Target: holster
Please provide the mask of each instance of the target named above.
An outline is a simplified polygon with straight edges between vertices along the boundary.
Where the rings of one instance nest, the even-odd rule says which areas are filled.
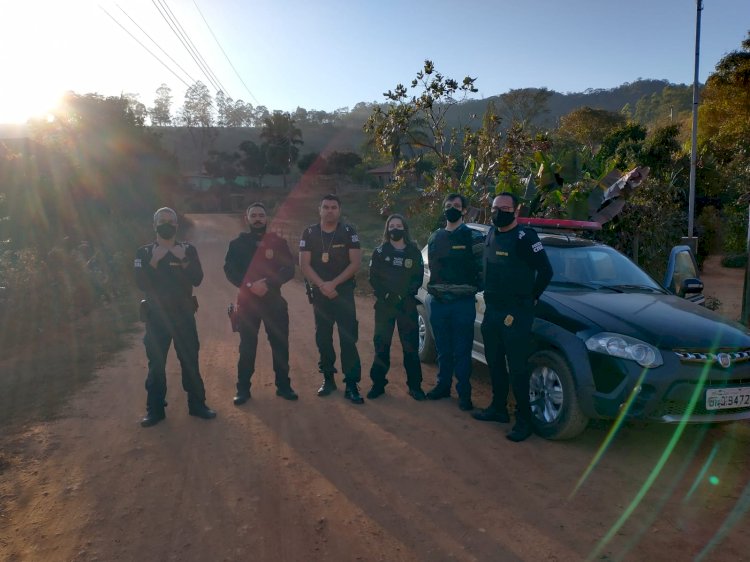
[[[312,304],[314,303],[314,299],[315,297],[313,288],[311,284],[305,279],[305,288],[309,303]]]
[[[148,319],[150,312],[150,306],[147,300],[144,299],[139,302],[139,320],[144,323],[148,321]]]
[[[230,303],[228,307],[227,311],[232,329],[233,332],[239,332],[239,318],[240,310],[238,305],[234,303]]]

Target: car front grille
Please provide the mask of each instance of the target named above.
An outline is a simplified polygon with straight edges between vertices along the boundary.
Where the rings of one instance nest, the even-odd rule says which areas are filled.
[[[655,413],[656,417],[673,416],[682,416],[686,414],[688,403],[683,401],[669,400],[664,400]],[[708,410],[705,406],[705,401],[698,401],[690,414],[692,416],[723,415],[747,412],[750,408],[746,407],[726,409],[716,410]]]
[[[714,364],[726,368],[732,365],[750,360],[750,349],[723,352],[721,351],[715,352],[703,351],[673,350],[683,363]]]

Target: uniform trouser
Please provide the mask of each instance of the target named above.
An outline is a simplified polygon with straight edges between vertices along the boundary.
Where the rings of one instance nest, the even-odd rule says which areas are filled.
[[[516,401],[516,417],[526,421],[530,420],[528,358],[530,351],[531,330],[534,317],[533,306],[529,305],[506,305],[500,306],[490,305],[486,307],[481,329],[485,348],[485,354],[490,372],[493,394],[492,407],[499,410],[506,410],[509,388],[511,384]]]
[[[437,385],[440,389],[449,390],[451,386],[454,372],[457,380],[456,389],[461,398],[471,399],[471,387],[470,383],[472,352],[474,336],[474,324],[476,316],[475,300],[473,296],[460,298],[452,301],[440,302],[430,294],[427,299],[427,305],[430,311],[430,323],[436,346],[438,363]]]
[[[240,319],[239,330],[240,338],[237,385],[237,392],[248,392],[251,385],[250,379],[254,372],[259,332],[261,321],[264,325],[272,353],[273,368],[275,375],[275,383],[278,388],[285,389],[290,387],[289,370],[289,348],[288,344],[289,328],[288,306],[286,300],[279,294],[269,292],[262,298],[255,298],[240,307]]]
[[[420,388],[422,380],[421,365],[418,354],[419,337],[418,328],[418,316],[415,298],[407,297],[407,299],[397,304],[378,300],[375,305],[375,319],[374,342],[375,357],[370,372],[370,376],[375,386],[384,386],[388,383],[386,376],[390,367],[390,351],[394,328],[398,326],[398,332],[403,350],[403,362],[407,377],[407,384],[409,388]]]
[[[361,378],[361,366],[360,359],[356,346],[358,338],[358,327],[353,288],[337,288],[338,296],[331,300],[316,291],[313,304],[315,323],[315,335],[320,357],[319,362],[319,370],[327,377],[331,377],[336,371],[335,364],[336,356],[333,344],[333,327],[335,323],[338,327],[339,339],[341,354],[341,363],[345,383],[358,383]]]
[[[188,393],[188,406],[191,408],[204,406],[205,400],[205,389],[199,370],[199,342],[193,310],[165,313],[159,310],[152,310],[146,323],[146,330],[144,341],[148,362],[148,373],[145,384],[147,395],[147,408],[149,412],[163,413],[167,389],[166,376],[166,360],[170,345],[174,342],[175,351],[181,366],[183,389]]]

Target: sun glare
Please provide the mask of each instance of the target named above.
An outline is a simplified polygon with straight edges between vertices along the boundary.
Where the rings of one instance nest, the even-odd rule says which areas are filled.
[[[0,123],[25,123],[29,118],[45,116],[58,102],[65,91],[75,87],[74,79],[82,70],[81,56],[72,56],[74,48],[97,13],[89,0],[76,0],[62,3],[51,0],[43,0],[35,2],[5,2],[2,9],[2,34],[0,38],[0,75],[3,85],[0,91]]]

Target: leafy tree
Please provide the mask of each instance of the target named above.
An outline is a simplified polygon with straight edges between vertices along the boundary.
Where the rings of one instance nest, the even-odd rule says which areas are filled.
[[[467,128],[464,133],[463,152],[465,161],[472,163],[473,176],[470,180],[480,191],[479,200],[474,203],[483,209],[494,195],[495,189],[495,179],[499,175],[504,149],[504,144],[500,130],[501,120],[496,111],[494,102],[490,100],[484,115],[481,128],[477,131],[473,131]]]
[[[232,106],[227,121],[227,127],[248,127],[254,125],[254,108],[252,104],[246,103],[242,100],[236,100]]]
[[[679,141],[680,128],[676,125],[668,125],[654,130],[646,139],[639,157],[640,163],[649,167],[653,178],[664,183],[669,183],[684,187],[689,174],[689,163]]]
[[[303,145],[302,135],[300,129],[296,127],[295,123],[290,114],[277,110],[263,120],[263,126],[260,136],[267,148],[266,156],[269,172],[283,174],[284,187],[286,187],[286,177],[290,170],[291,166],[297,159],[299,155],[298,145]]]
[[[353,152],[339,152],[335,151],[326,156],[325,174],[346,174],[351,172],[356,167],[362,163],[362,157]]]
[[[166,84],[162,84],[156,91],[156,98],[154,102],[154,106],[149,110],[150,119],[153,126],[166,126],[172,124],[171,111],[171,105],[172,101],[171,90]]]
[[[229,183],[233,182],[239,174],[238,163],[241,156],[237,153],[230,153],[211,150],[209,153],[209,157],[204,163],[204,168],[209,175],[216,178],[222,178]]]
[[[139,97],[138,94],[123,94],[123,98],[127,101],[128,110],[133,116],[137,125],[142,127],[145,123],[146,119],[148,115],[148,111],[145,105],[139,101]]]
[[[297,107],[295,111],[292,115],[292,118],[298,123],[304,123],[308,122],[308,112],[305,108]]]
[[[625,125],[625,118],[622,114],[610,111],[588,107],[581,107],[560,118],[558,133],[563,139],[567,138],[585,146],[594,154],[604,139],[612,130]]]
[[[401,84],[384,94],[389,103],[385,106],[375,106],[364,128],[379,152],[389,156],[397,163],[394,173],[394,182],[381,191],[381,210],[393,207],[395,197],[406,184],[408,178],[414,174],[415,165],[420,158],[428,157],[435,162],[435,171],[425,191],[426,201],[433,205],[441,195],[458,188],[460,173],[456,173],[459,137],[458,130],[447,126],[447,114],[469,94],[477,92],[474,83],[476,79],[466,76],[461,82],[445,76],[436,70],[432,61],[426,60],[422,69],[418,72],[409,89]],[[416,148],[420,153],[407,160],[401,160],[401,149],[404,145]],[[410,95],[410,90],[417,90]]]
[[[180,111],[180,118],[182,123],[189,128],[195,127],[208,128],[214,124],[213,103],[211,96],[207,87],[202,82],[198,81],[187,89],[185,95],[184,104]]]
[[[699,134],[699,157],[696,183],[698,195],[707,195],[716,200],[721,207],[721,235],[724,253],[744,253],[748,226],[747,207],[750,202],[750,31],[738,49],[730,52],[717,63],[715,70],[709,77],[703,90],[698,122]],[[700,203],[700,196],[695,202]]]
[[[669,123],[676,123],[689,118],[692,107],[692,86],[668,84],[659,92],[643,97],[636,103],[633,118],[636,122],[645,125],[665,125]]]
[[[248,176],[257,178],[258,185],[262,187],[262,182],[263,176],[267,173],[266,152],[266,145],[258,146],[255,142],[247,140],[242,142],[239,147],[241,154],[238,163],[239,168]]]
[[[602,164],[609,162],[612,167],[623,170],[631,168],[637,165],[640,161],[640,157],[647,134],[645,127],[636,123],[628,122],[627,124],[612,131],[603,139],[599,150],[595,158]]]
[[[257,125],[262,124],[265,119],[270,116],[270,112],[266,106],[260,105],[255,108],[253,115],[254,124]]]
[[[214,124],[213,103],[209,90],[202,82],[198,81],[186,90],[184,103],[179,113],[180,122],[187,128],[194,143],[200,154],[204,154],[205,149],[212,144],[216,133],[211,129]]]
[[[219,127],[226,127],[230,117],[233,101],[231,98],[227,98],[223,91],[220,90],[216,92],[215,99],[215,103],[217,115],[217,120],[216,125]]]
[[[719,165],[725,169],[725,178],[731,190],[737,194],[750,194],[750,115],[750,31],[742,43],[740,49],[729,53],[719,61],[713,74],[708,78],[703,94],[703,101],[700,109],[699,130],[701,144],[709,149],[715,156]]]
[[[549,112],[547,105],[549,100],[553,93],[546,88],[524,88],[522,89],[512,89],[500,96],[501,114],[509,124],[518,123],[526,127],[530,126],[545,114]]]
[[[308,171],[316,162],[316,161],[320,162],[325,163],[325,159],[317,152],[310,152],[301,156],[298,160],[297,165],[299,170],[304,173]]]

